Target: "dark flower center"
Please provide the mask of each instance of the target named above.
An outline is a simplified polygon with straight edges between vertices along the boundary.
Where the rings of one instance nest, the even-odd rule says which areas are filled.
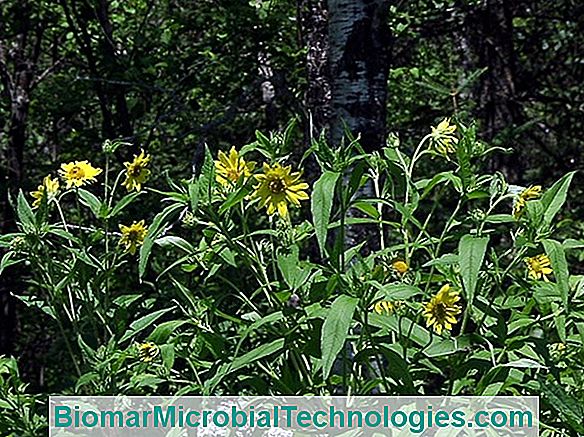
[[[133,177],[137,177],[141,175],[142,169],[140,165],[134,165],[128,170],[128,174]]]
[[[442,303],[440,303],[435,306],[434,311],[434,315],[436,319],[440,322],[443,322],[446,318],[448,314],[448,308]]]
[[[138,230],[130,230],[128,233],[128,238],[129,240],[134,242],[139,240],[140,236],[140,231]]]
[[[285,191],[286,187],[282,180],[280,179],[277,179],[270,181],[268,186],[271,192],[277,194],[281,193]]]
[[[73,178],[77,179],[82,178],[84,177],[84,173],[83,169],[77,166],[74,166],[70,171],[70,176]]]

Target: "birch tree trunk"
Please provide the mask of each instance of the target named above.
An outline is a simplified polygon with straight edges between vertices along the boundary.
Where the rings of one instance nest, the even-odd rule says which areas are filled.
[[[378,149],[384,144],[386,136],[386,111],[387,83],[389,66],[390,36],[387,21],[390,1],[385,0],[328,0],[328,23],[329,61],[331,77],[332,117],[330,128],[330,138],[333,144],[338,144],[344,135],[345,126],[355,135],[361,135],[361,144],[367,152]]]

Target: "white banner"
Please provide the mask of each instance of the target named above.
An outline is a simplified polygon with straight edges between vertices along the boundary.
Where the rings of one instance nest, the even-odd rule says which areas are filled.
[[[539,436],[539,401],[537,397],[176,397],[59,397],[50,397],[49,408],[50,436],[125,437],[248,436],[338,435],[351,436]]]

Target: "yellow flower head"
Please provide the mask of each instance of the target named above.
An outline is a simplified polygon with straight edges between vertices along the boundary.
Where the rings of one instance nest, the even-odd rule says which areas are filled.
[[[542,279],[547,282],[549,282],[549,278],[547,276],[553,273],[550,260],[548,256],[544,254],[540,254],[533,257],[524,258],[527,265],[529,278],[530,277],[536,280]]]
[[[38,186],[37,190],[30,193],[30,194],[34,199],[32,206],[34,208],[38,208],[43,201],[47,201],[51,199],[55,196],[58,191],[59,187],[59,181],[57,178],[53,179],[48,174],[43,180],[42,184]]]
[[[91,182],[95,182],[98,175],[102,173],[102,170],[98,168],[94,168],[88,161],[76,161],[60,165],[62,166],[59,172],[60,176],[65,180],[67,189],[68,189],[74,186],[79,187]]]
[[[150,362],[154,360],[159,353],[159,349],[158,346],[151,342],[146,342],[137,345],[139,355],[139,359],[144,362]]]
[[[126,168],[126,178],[123,184],[128,191],[137,190],[135,191],[140,191],[142,187],[150,175],[150,171],[147,167],[151,159],[150,155],[145,154],[144,150],[141,150],[140,155],[134,155],[134,158],[132,162],[125,162],[124,165]]]
[[[426,326],[433,329],[436,333],[440,335],[444,329],[447,330],[452,330],[452,325],[457,323],[456,316],[462,312],[462,308],[457,303],[460,299],[459,293],[451,289],[450,285],[445,284],[431,300],[423,305],[423,315],[426,319]]]
[[[396,311],[403,305],[403,301],[391,301],[383,300],[374,304],[372,308],[376,313],[381,315],[384,314],[391,315]]]
[[[218,154],[218,160],[215,161],[216,177],[216,181],[224,187],[236,182],[242,177],[247,178],[251,175],[255,167],[255,162],[246,162],[243,157],[240,157],[239,154],[233,146],[228,155],[221,150]]]
[[[131,226],[119,225],[119,227],[122,234],[119,244],[125,246],[126,251],[133,255],[135,254],[138,247],[142,245],[146,236],[148,231],[144,220],[138,222],[134,221]]]
[[[399,260],[393,260],[392,265],[393,269],[398,273],[402,275],[406,273],[409,269],[408,265],[405,261],[397,259]]]
[[[520,217],[528,201],[540,198],[542,193],[542,187],[539,185],[532,185],[521,192],[515,200],[513,210],[513,214],[516,219]]]
[[[456,144],[458,143],[458,139],[454,134],[456,130],[456,125],[450,125],[450,119],[446,118],[439,123],[437,127],[431,127],[431,146],[436,151],[442,155],[447,156],[450,154],[456,153]]]
[[[291,166],[283,167],[277,163],[273,165],[264,164],[263,169],[263,174],[257,175],[255,177],[259,183],[255,188],[252,198],[260,198],[260,207],[266,207],[268,215],[272,215],[277,212],[280,216],[284,218],[288,216],[288,203],[292,204],[298,207],[301,200],[308,200],[309,196],[304,190],[308,189],[308,184],[302,181],[300,172],[291,172]]]

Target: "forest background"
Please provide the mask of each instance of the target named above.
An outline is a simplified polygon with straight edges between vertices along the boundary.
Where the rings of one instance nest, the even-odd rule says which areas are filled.
[[[13,205],[19,190],[34,191],[43,177],[65,162],[84,159],[97,160],[106,139],[128,143],[115,152],[119,161],[128,161],[143,148],[153,157],[151,186],[164,187],[167,176],[187,179],[200,170],[207,145],[212,154],[254,142],[257,132],[282,132],[291,121],[292,162],[297,162],[323,130],[332,144],[337,144],[347,129],[360,136],[361,145],[367,153],[382,149],[388,137],[401,139],[401,147],[409,150],[446,116],[468,125],[475,120],[481,138],[491,146],[505,147],[509,152],[489,158],[488,170],[502,172],[511,184],[549,186],[567,172],[584,168],[584,88],[584,3],[574,0],[421,0],[417,1],[313,0],[282,1],[74,0],[3,0],[0,4],[0,234],[9,234],[17,229]],[[59,347],[55,347],[56,328],[38,329],[41,312],[34,312],[13,296],[26,288],[27,269],[21,266],[0,278],[0,355],[18,356],[22,379],[37,393],[59,389]],[[574,239],[583,239],[584,229],[583,175],[577,172],[559,227]],[[156,199],[131,210],[156,212]],[[311,186],[317,176],[307,167],[304,175]],[[584,273],[580,258],[571,268],[573,274]]]

